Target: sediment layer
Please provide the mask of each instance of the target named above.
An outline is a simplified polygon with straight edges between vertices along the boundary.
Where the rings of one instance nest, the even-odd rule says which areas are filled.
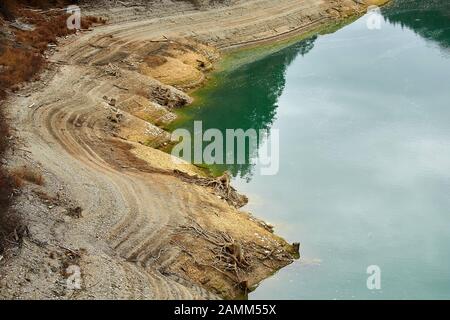
[[[192,102],[187,92],[203,83],[223,51],[307,32],[363,12],[370,3],[384,1],[255,0],[251,1],[231,1],[226,5],[200,6],[187,2],[139,2],[118,6],[83,7],[84,13],[109,19],[107,24],[61,40],[61,44],[50,52],[50,65],[39,81],[29,85],[4,103],[16,131],[15,142],[8,160],[11,169],[24,166],[43,173],[43,184],[26,184],[16,199],[15,208],[26,226],[19,236],[22,243],[1,263],[0,298],[127,299],[207,299],[239,297],[279,269],[293,261],[295,255],[294,248],[272,232],[272,228],[239,208],[246,202],[230,187],[226,176],[216,180],[204,177],[202,171],[190,164],[174,164],[169,155],[155,149],[168,143],[170,135],[161,128],[177,118],[173,111]],[[70,265],[79,268],[82,284],[79,289],[66,286],[72,275]],[[243,202],[229,201],[230,192]]]

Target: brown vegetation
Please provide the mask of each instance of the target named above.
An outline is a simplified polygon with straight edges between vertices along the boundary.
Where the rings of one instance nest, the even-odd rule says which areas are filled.
[[[178,170],[174,170],[174,175],[184,181],[212,189],[214,194],[228,202],[232,206],[236,208],[240,208],[244,206],[248,203],[248,198],[244,195],[239,194],[236,189],[231,186],[230,181],[230,176],[228,172],[226,172],[221,176],[215,179],[208,178],[196,176],[192,176],[188,174]]]
[[[44,53],[47,49],[49,44],[55,44],[58,37],[66,36],[76,31],[67,28],[66,21],[68,16],[63,10],[41,11],[32,8],[46,9],[55,6],[62,7],[68,1],[39,1],[25,0],[17,1],[5,0],[0,6],[0,27],[4,31],[12,32],[12,39],[4,36],[0,33],[0,100],[4,99],[6,95],[5,91],[9,89],[16,91],[22,82],[30,81],[46,64]],[[20,21],[31,26],[34,30],[24,30],[8,27],[7,21],[12,21],[20,17]],[[92,25],[96,23],[105,23],[105,21],[96,17],[83,17],[81,23],[82,29],[87,29]]]
[[[42,11],[52,8],[62,8],[66,5],[75,3],[64,0],[0,0],[0,160],[8,148],[9,129],[1,105],[2,101],[6,98],[8,90],[15,92],[20,89],[20,84],[34,79],[47,63],[44,54],[50,44],[56,44],[58,37],[74,34],[75,30],[69,30],[66,25],[67,14],[62,10]],[[10,206],[14,190],[21,187],[25,181],[40,185],[45,183],[41,174],[27,167],[18,168],[9,174],[0,163],[0,256],[11,241],[11,234],[14,235],[13,243],[17,242],[17,230],[20,224]],[[87,29],[93,24],[106,22],[104,20],[93,17],[84,17],[81,22],[82,29]],[[11,27],[10,23],[17,20],[32,27],[32,30],[23,30]]]
[[[12,170],[11,175],[12,180],[16,183],[13,183],[18,187],[22,186],[24,181],[26,181],[32,183],[36,185],[43,185],[44,183],[44,179],[41,173],[37,171],[26,166],[21,166],[23,167],[16,168]]]

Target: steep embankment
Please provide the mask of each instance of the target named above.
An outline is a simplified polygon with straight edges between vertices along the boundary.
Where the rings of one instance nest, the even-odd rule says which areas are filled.
[[[198,11],[192,4],[168,3],[96,9],[84,8],[90,14],[109,18],[109,24],[67,39],[51,54],[49,69],[38,82],[31,84],[9,99],[5,105],[17,130],[15,144],[7,164],[14,169],[22,166],[42,173],[43,181],[26,184],[16,200],[16,208],[26,226],[14,234],[17,244],[2,266],[0,298],[200,298],[236,297],[293,260],[293,248],[271,232],[271,227],[238,210],[246,199],[228,187],[228,181],[193,177],[199,170],[187,164],[175,165],[167,154],[152,148],[168,142],[169,134],[158,127],[172,121],[175,116],[171,110],[189,103],[191,98],[182,91],[199,85],[219,55],[218,50],[267,40],[309,30],[364,10],[366,6],[362,1],[280,0],[257,0],[253,1],[234,1],[233,5]],[[67,281],[81,275],[81,288],[67,288]]]

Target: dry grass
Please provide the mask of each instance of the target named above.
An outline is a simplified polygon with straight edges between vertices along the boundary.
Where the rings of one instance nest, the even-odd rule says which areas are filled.
[[[4,65],[4,68],[0,74],[0,88],[9,88],[13,91],[16,91],[17,85],[25,81],[30,81],[41,69],[45,62],[44,58],[40,55],[32,50],[27,50],[11,47],[5,47],[0,57],[0,65]]]
[[[0,35],[0,160],[8,149],[8,139],[5,138],[11,135],[1,107],[2,101],[6,98],[8,90],[14,92],[20,89],[20,85],[24,82],[36,79],[38,73],[46,66],[46,61],[43,55],[50,43],[56,43],[58,37],[65,36],[75,32],[74,30],[69,30],[66,25],[67,14],[62,11],[39,12],[31,9],[48,9],[57,7],[62,8],[67,5],[79,3],[78,1],[66,0],[0,0],[0,29],[14,33],[12,39]],[[11,208],[11,203],[14,190],[22,187],[26,181],[41,186],[44,182],[42,174],[28,167],[17,168],[9,174],[0,164],[0,256],[8,243],[5,239],[20,226],[19,218]],[[8,21],[13,21],[18,18],[36,28],[32,31],[23,31],[8,27]],[[87,30],[91,25],[107,22],[95,17],[83,17],[81,27]]]
[[[23,167],[16,168],[11,171],[11,179],[16,183],[14,184],[18,187],[22,186],[24,181],[25,181],[38,185],[43,185],[44,183],[44,179],[41,173],[34,169],[30,168],[26,166],[21,166]]]
[[[7,20],[12,20],[20,16],[21,21],[33,25],[35,29],[31,31],[26,31],[14,29],[10,29],[14,34],[14,41],[0,38],[0,101],[5,98],[8,89],[14,92],[19,89],[21,83],[35,79],[36,75],[45,67],[46,61],[43,55],[47,49],[49,44],[56,44],[58,37],[66,36],[76,31],[68,29],[66,22],[68,15],[63,11],[53,11],[41,12],[29,9],[29,6],[44,9],[56,6],[61,7],[69,3],[66,1],[53,1],[1,0],[0,11],[0,16]],[[94,24],[105,23],[103,19],[95,17],[83,17],[81,23],[82,29],[87,29]],[[0,19],[1,24],[0,28],[6,28],[3,19]]]
[[[0,13],[4,18],[8,20],[12,20],[21,15],[21,10],[25,7],[30,7],[42,9],[58,8],[62,8],[65,6],[72,4],[75,4],[79,1],[61,0],[1,0],[0,5]]]
[[[9,128],[1,106],[1,102],[6,98],[7,90],[16,91],[22,82],[32,80],[45,64],[45,60],[42,55],[49,41],[55,41],[56,37],[62,32],[60,28],[61,18],[55,23],[49,18],[44,25],[44,17],[40,17],[36,14],[32,14],[30,10],[25,10],[23,5],[32,6],[43,5],[47,1],[8,0],[0,0],[0,28],[6,31],[13,32],[13,39],[0,36],[0,158],[3,157],[8,147]],[[20,226],[19,218],[11,207],[14,190],[22,186],[25,180],[38,184],[43,184],[42,175],[26,168],[21,168],[10,174],[0,164],[0,256],[10,243],[5,239]],[[7,21],[12,21],[19,17],[28,23],[37,24],[37,28],[33,31],[21,31],[9,28]],[[46,3],[55,5],[55,1],[48,1]],[[50,30],[40,35],[46,27]]]

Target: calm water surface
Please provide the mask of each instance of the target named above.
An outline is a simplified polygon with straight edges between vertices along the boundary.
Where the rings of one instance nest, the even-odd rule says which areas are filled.
[[[332,34],[310,38],[250,64],[217,74],[209,87],[199,91],[197,103],[184,111],[185,121],[176,125],[192,128],[192,120],[203,120],[204,128],[280,129],[280,172],[273,176],[261,176],[257,167],[249,165],[218,167],[232,171],[238,189],[250,197],[250,202],[246,209],[276,225],[276,232],[288,240],[301,242],[301,259],[261,284],[250,299],[335,299],[450,298],[450,7],[447,1],[411,1],[398,1],[383,10],[383,21],[380,30],[367,30],[366,16]],[[368,265],[378,265],[382,272],[382,290],[370,291],[366,286]]]

